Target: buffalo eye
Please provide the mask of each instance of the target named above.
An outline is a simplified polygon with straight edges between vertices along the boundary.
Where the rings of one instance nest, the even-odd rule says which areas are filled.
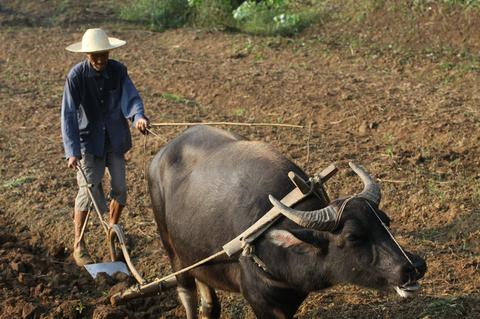
[[[364,240],[365,242],[365,237],[359,234],[355,234],[351,233],[345,236],[345,239],[351,244],[356,245],[362,243]]]
[[[387,215],[382,211],[380,210],[376,213],[378,213],[380,218],[387,227],[390,227],[391,223],[393,223],[393,220],[388,217],[388,215]]]

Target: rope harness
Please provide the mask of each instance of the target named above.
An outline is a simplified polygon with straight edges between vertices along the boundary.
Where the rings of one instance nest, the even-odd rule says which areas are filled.
[[[408,262],[415,270],[417,273],[417,268],[410,258],[409,257],[391,232],[389,228],[382,220],[376,211],[369,202],[367,199],[366,202],[370,209],[374,214],[376,217],[380,222],[384,229],[386,230],[390,237],[394,242],[401,252]]]
[[[243,254],[241,255],[246,257],[251,258],[254,263],[255,264],[265,272],[271,275],[273,274],[268,270],[268,269],[266,265],[258,256],[254,254],[255,250],[255,246],[250,243],[246,242],[244,242],[242,253]]]

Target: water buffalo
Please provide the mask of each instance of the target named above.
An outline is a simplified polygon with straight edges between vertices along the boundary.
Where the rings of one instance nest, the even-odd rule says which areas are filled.
[[[197,317],[197,287],[201,297],[201,313],[204,318],[220,318],[220,305],[214,289],[241,293],[251,306],[258,318],[291,318],[309,293],[341,283],[348,283],[379,289],[393,287],[403,296],[409,295],[419,287],[417,282],[426,272],[425,260],[402,250],[388,230],[389,218],[379,209],[380,189],[362,168],[351,165],[366,185],[358,195],[326,203],[314,196],[307,197],[292,208],[283,207],[275,198],[283,198],[293,187],[287,175],[290,170],[306,180],[306,175],[300,168],[267,144],[248,140],[235,134],[207,126],[194,126],[168,143],[154,158],[150,166],[148,180],[155,218],[160,236],[174,270],[178,270],[219,251],[221,247],[256,221],[272,207],[268,194],[287,218],[281,218],[253,243],[254,254],[237,254],[230,257],[224,256],[177,277],[177,291],[189,319]]]

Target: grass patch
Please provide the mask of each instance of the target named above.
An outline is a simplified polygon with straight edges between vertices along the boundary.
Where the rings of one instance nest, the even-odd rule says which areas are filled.
[[[246,109],[242,107],[238,107],[233,110],[233,115],[238,116],[236,117],[241,117],[245,116],[246,112]]]
[[[197,106],[197,102],[193,100],[189,99],[173,93],[170,93],[166,92],[168,93],[163,93],[161,96],[167,100],[177,103],[184,104],[190,106]]]
[[[236,21],[237,28],[242,31],[251,34],[269,36],[279,35],[286,36],[291,36],[300,32],[310,25],[319,18],[322,6],[314,5],[313,4],[300,6],[294,5],[294,1],[280,0],[256,1],[251,0],[245,2],[233,11],[233,16]]]
[[[31,182],[35,179],[34,178],[30,176],[24,176],[26,177],[22,177],[2,182],[1,186],[0,184],[0,189],[9,189],[18,187]]]
[[[468,314],[470,310],[468,306],[462,298],[450,297],[452,298],[438,299],[433,301],[427,305],[424,311],[420,314],[419,318],[425,319],[444,318],[448,318],[463,317]]]
[[[385,150],[385,153],[388,158],[393,159],[394,156],[393,145],[388,145]]]
[[[416,8],[425,9],[429,9],[433,5],[445,5],[451,7],[472,8],[476,8],[480,7],[480,1],[478,0],[416,0],[412,1],[412,6]]]
[[[152,30],[162,31],[168,28],[174,28],[189,24],[197,26],[218,29],[232,29],[252,34],[269,36],[276,35],[290,36],[298,33],[317,20],[325,7],[322,1],[263,0],[259,1],[253,0],[142,0],[136,1],[130,0],[129,3],[120,8],[120,17],[125,20],[146,25]]]
[[[146,25],[152,30],[157,31],[162,31],[166,29],[180,27],[186,23],[189,12],[188,0],[135,0],[120,9],[120,17],[125,20]]]
[[[226,29],[235,28],[235,21],[232,14],[233,10],[240,5],[240,1],[220,0],[190,0],[192,13],[191,14],[190,20],[193,25],[201,27]]]

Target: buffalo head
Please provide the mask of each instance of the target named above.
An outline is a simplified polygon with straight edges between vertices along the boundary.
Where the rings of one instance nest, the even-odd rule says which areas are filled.
[[[380,188],[364,169],[350,162],[351,169],[362,179],[364,186],[363,191],[351,197],[336,200],[326,207],[318,210],[310,211],[305,211],[289,208],[271,196],[270,200],[272,204],[281,210],[283,215],[303,228],[299,229],[273,229],[266,235],[274,244],[289,249],[295,250],[309,260],[304,265],[316,265],[322,269],[318,273],[309,269],[305,269],[306,273],[312,274],[308,289],[318,289],[338,283],[349,283],[366,287],[381,289],[388,287],[393,287],[401,297],[406,297],[411,295],[420,288],[417,281],[426,273],[426,264],[423,259],[404,250],[394,238],[389,228],[390,219],[379,207],[381,196]]]

